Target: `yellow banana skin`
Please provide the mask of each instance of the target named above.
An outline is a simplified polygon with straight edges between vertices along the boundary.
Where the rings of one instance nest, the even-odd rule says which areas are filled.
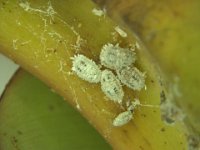
[[[147,89],[139,92],[136,92],[123,86],[125,94],[124,99],[126,101],[139,98],[142,104],[160,105],[160,92],[165,91],[165,87],[161,85],[160,74],[157,70],[157,66],[151,58],[142,43],[129,31],[124,29],[128,35],[126,38],[120,37],[115,31],[116,24],[111,21],[107,16],[97,16],[92,11],[96,6],[91,1],[72,0],[64,1],[60,0],[52,1],[39,0],[26,2],[14,1],[1,1],[0,8],[0,51],[7,56],[14,60],[24,68],[42,80],[48,85],[54,89],[61,95],[85,117],[102,135],[112,146],[115,150],[125,150],[132,149],[137,150],[144,149],[153,150],[186,149],[187,145],[187,140],[185,134],[185,130],[181,122],[172,126],[166,125],[161,119],[161,113],[159,108],[155,107],[141,107],[134,112],[134,119],[129,123],[121,127],[114,127],[112,124],[113,119],[123,110],[120,106],[107,99],[101,90],[100,84],[92,84],[82,80],[71,72],[72,63],[70,58],[77,54],[82,54],[93,60],[99,64],[99,55],[102,46],[108,43],[118,43],[125,47],[138,43],[140,47],[136,49],[137,57],[137,61],[136,66],[147,73],[146,84]]]
[[[200,121],[199,117],[200,109],[200,105],[199,101],[200,95],[199,91],[200,87],[200,77],[199,79],[200,72],[198,68],[199,64],[200,64],[198,56],[199,56],[199,44],[198,40],[200,37],[200,30],[199,26],[200,22],[199,12],[200,8],[200,2],[197,0],[186,1],[176,0],[166,0],[162,1],[142,0],[127,1],[118,0],[114,1],[105,2],[99,1],[100,5],[106,6],[109,13],[114,19],[125,23],[136,32],[148,48],[153,56],[159,63],[162,68],[168,75],[169,80],[173,81],[179,85],[178,97],[176,99],[177,102],[185,112],[187,115],[187,121],[192,127],[196,132],[200,133]]]

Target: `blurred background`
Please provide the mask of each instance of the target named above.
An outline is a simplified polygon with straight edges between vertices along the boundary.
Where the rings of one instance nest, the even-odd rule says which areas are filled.
[[[1,68],[0,77],[0,95],[2,94],[4,90],[7,83],[8,83],[12,76],[19,67],[18,65],[17,65],[12,61],[6,57],[1,54],[0,55],[0,70]]]

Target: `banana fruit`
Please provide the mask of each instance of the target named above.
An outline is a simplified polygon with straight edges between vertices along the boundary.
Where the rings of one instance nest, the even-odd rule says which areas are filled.
[[[124,23],[129,26],[132,30],[136,32],[148,48],[150,52],[159,63],[161,67],[167,74],[169,81],[168,88],[174,89],[176,96],[175,101],[183,110],[187,115],[185,121],[199,136],[200,132],[200,121],[199,117],[200,109],[200,105],[199,101],[200,97],[199,91],[200,85],[198,84],[200,81],[200,77],[199,79],[200,72],[197,66],[199,66],[200,62],[198,58],[199,54],[199,44],[198,40],[200,37],[200,30],[199,26],[200,20],[199,14],[200,6],[200,2],[197,0],[188,1],[174,0],[155,1],[147,0],[136,0],[127,2],[121,0],[113,1],[95,1],[99,3],[98,4],[107,8],[108,12],[113,19],[119,22]]]
[[[7,86],[0,100],[0,150],[41,150],[45,149],[52,150],[76,149],[80,149],[91,150],[95,149],[98,150],[108,150],[112,149],[98,133],[79,113],[63,100],[63,98],[56,94],[53,90],[48,88],[44,83],[20,68],[15,74],[12,79]]]

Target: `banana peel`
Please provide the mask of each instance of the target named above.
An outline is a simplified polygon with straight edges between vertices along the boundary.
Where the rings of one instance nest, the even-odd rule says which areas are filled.
[[[102,46],[108,43],[115,43],[126,47],[137,44],[137,61],[136,66],[147,73],[146,84],[146,90],[136,92],[123,86],[125,93],[124,100],[127,101],[131,99],[139,98],[142,104],[153,105],[157,106],[160,105],[160,99],[167,97],[167,92],[163,83],[161,72],[158,71],[156,62],[152,60],[143,43],[128,29],[124,29],[128,35],[125,39],[116,33],[115,28],[117,25],[105,15],[99,16],[91,11],[99,8],[90,1],[71,0],[67,1],[13,1],[1,2],[0,19],[0,51],[40,79],[62,96],[85,117],[100,133],[111,145],[115,150],[138,149],[161,149],[165,150],[172,149],[186,149],[188,143],[187,142],[186,130],[182,122],[178,122],[170,126],[164,123],[161,119],[161,112],[159,108],[155,107],[141,107],[134,112],[134,119],[129,123],[121,127],[114,127],[112,124],[113,119],[122,111],[121,107],[106,98],[101,89],[99,84],[93,84],[83,81],[71,72],[72,63],[70,58],[77,54],[83,54],[99,63],[99,54]]]
[[[108,150],[112,148],[108,145],[105,141],[91,126],[85,119],[59,96],[40,81],[25,71],[19,69],[13,77],[5,90],[0,102],[0,150],[11,150],[15,149],[26,150],[40,150],[44,149],[53,150],[58,149],[62,150],[67,149],[77,149],[94,150],[92,149],[101,150],[103,149]]]
[[[142,0],[136,0],[127,2],[120,0],[116,1],[112,1],[106,2],[100,1],[96,1],[99,5],[107,7],[108,12],[112,17],[113,19],[118,20],[118,22],[124,23],[137,33],[147,47],[150,52],[159,63],[161,67],[166,73],[171,84],[167,86],[174,88],[176,92],[176,101],[180,107],[184,110],[187,115],[187,124],[189,124],[194,131],[200,133],[200,121],[199,117],[200,109],[200,105],[199,101],[200,97],[199,91],[200,87],[199,83],[200,81],[200,72],[198,68],[200,63],[198,58],[199,54],[199,44],[198,40],[200,37],[200,30],[199,26],[200,22],[199,12],[200,8],[200,2],[197,0],[188,1],[184,1],[176,0],[177,1],[169,0],[160,1]]]

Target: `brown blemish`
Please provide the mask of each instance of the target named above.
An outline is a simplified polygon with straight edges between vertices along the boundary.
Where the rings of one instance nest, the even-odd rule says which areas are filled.
[[[141,114],[142,117],[146,118],[146,114]]]
[[[166,103],[166,96],[164,91],[162,90],[160,94],[160,102],[162,105],[165,101]]]
[[[163,129],[162,127],[160,131],[162,132],[165,132],[166,129],[163,127]]]
[[[140,144],[139,148],[142,150],[144,149]]]
[[[24,134],[21,132],[23,131],[18,130],[17,133],[20,135]]]
[[[7,133],[5,132],[4,131],[3,136],[7,136]]]
[[[52,105],[49,105],[48,107],[50,111],[52,111],[56,108]]]
[[[12,138],[11,136],[11,142],[14,147],[16,150],[20,150],[17,144],[18,142],[18,141],[14,135]]]
[[[4,7],[6,3],[4,2],[2,2],[2,4]]]
[[[13,142],[17,143],[18,141],[15,136],[12,137],[13,141]]]
[[[124,129],[122,130],[125,135],[126,135],[128,131]]]
[[[57,51],[57,49],[55,48],[51,49],[47,49],[46,52],[49,53],[56,53]]]
[[[174,120],[173,119],[168,117],[169,116],[164,115],[163,117],[166,122],[166,123],[171,124],[172,124],[176,121]]]

